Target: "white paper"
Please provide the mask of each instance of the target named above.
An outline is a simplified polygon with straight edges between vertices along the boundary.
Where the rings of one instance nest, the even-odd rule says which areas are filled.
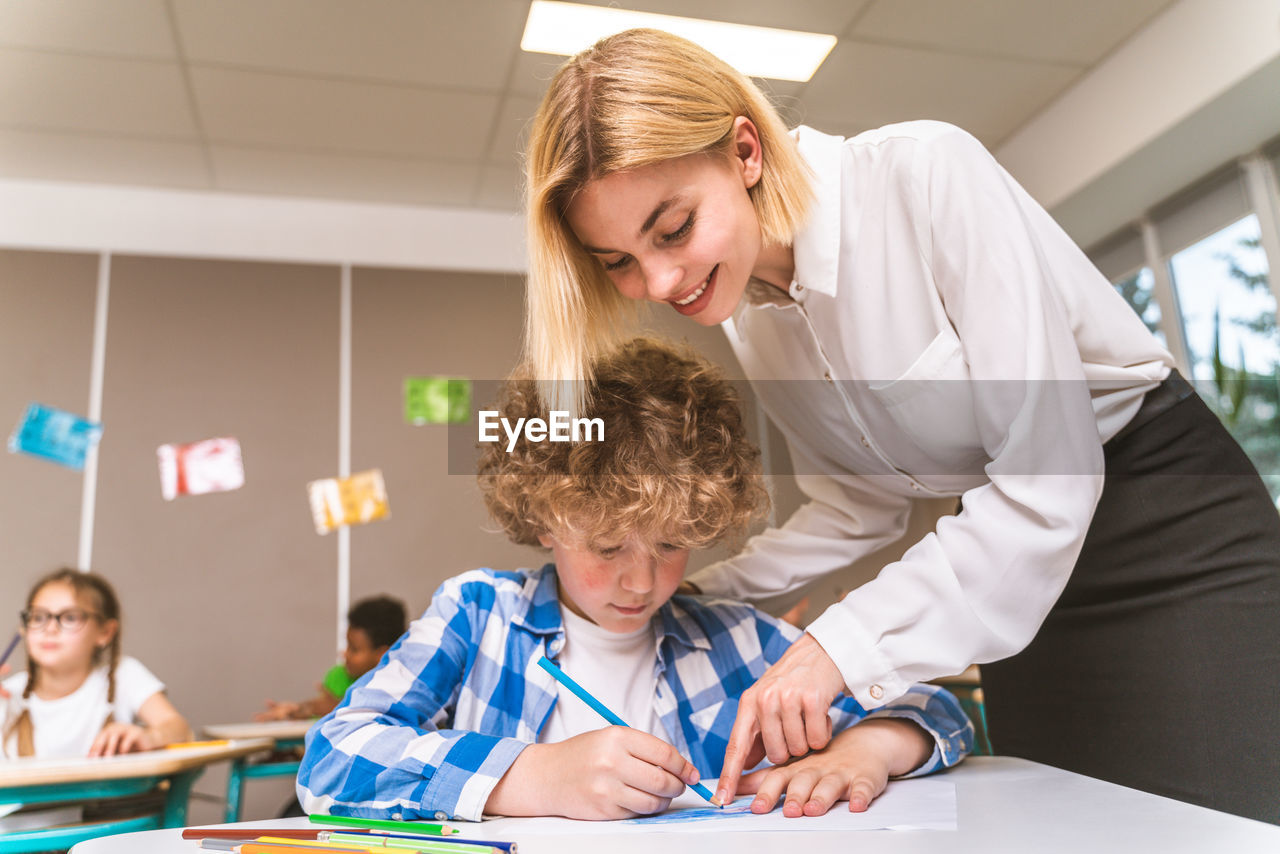
[[[579,835],[653,833],[716,833],[746,831],[787,831],[931,830],[952,831],[957,830],[955,785],[950,781],[927,779],[893,781],[864,813],[850,813],[846,802],[839,802],[823,816],[786,818],[780,806],[765,815],[751,814],[747,809],[752,797],[741,798],[723,810],[712,809],[697,795],[688,791],[674,801],[668,811],[651,817],[605,822],[584,821],[561,818],[494,818],[475,825],[464,825],[466,837],[514,839],[537,834]]]

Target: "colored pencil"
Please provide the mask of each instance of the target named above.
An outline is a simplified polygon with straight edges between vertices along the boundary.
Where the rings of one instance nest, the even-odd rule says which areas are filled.
[[[5,649],[2,656],[0,654],[0,667],[5,663],[21,640],[22,636],[21,632],[17,631]]]
[[[390,852],[382,841],[365,834],[335,834],[330,832],[328,837],[313,842],[283,838],[261,837],[257,842],[295,847],[317,846],[339,851],[354,849],[371,854],[408,854],[412,851],[423,852],[427,854],[493,854],[502,852],[488,843],[469,843],[451,839],[437,838],[414,841],[395,840],[407,844],[393,847]]]
[[[367,854],[368,849],[350,848],[338,848],[315,844],[282,845],[254,842],[236,843],[230,840],[214,839],[202,839],[199,844],[201,848],[209,850],[229,851],[235,854],[303,854],[308,851],[312,854]]]
[[[445,836],[461,833],[456,828],[441,824],[417,822],[374,819],[344,816],[320,815],[310,815],[309,819],[312,823],[384,830]]]
[[[212,828],[196,828],[183,829],[181,835],[183,839],[227,841],[227,846],[219,849],[229,851],[239,844],[258,841],[263,837],[287,838],[305,843],[309,840],[324,841],[333,841],[334,831],[310,828],[224,827]],[[383,844],[379,840],[392,839],[408,842],[418,841],[481,845],[491,846],[512,854],[517,851],[517,843],[492,840],[480,840],[400,833],[378,830],[349,829],[345,832],[353,837],[367,836],[367,840],[360,840],[360,847],[375,848]]]
[[[318,834],[326,832],[318,829],[304,828],[272,828],[248,827],[234,828],[230,827],[208,828],[195,827],[183,829],[182,839],[236,839],[250,842],[261,836],[290,837],[301,839],[316,839]]]
[[[625,727],[630,727],[621,718],[606,707],[581,686],[568,676],[556,665],[543,655],[538,662],[542,668],[599,714],[612,724]],[[714,806],[722,809],[722,805],[715,802],[713,794],[701,783],[695,783],[689,786],[698,794]]]
[[[175,749],[196,748],[220,746],[225,746],[231,742],[227,739],[217,739],[213,740],[208,740],[184,742],[177,742],[166,745],[166,749]]]
[[[457,854],[492,854],[496,848],[491,842],[465,840],[452,838],[434,840],[416,840],[380,837],[376,841],[372,839],[360,840],[358,834],[332,833],[328,839],[336,845],[358,844],[367,846],[377,854],[396,854],[409,851],[442,852],[457,852]]]
[[[436,837],[411,834],[393,833],[389,831],[369,829],[367,830],[351,829],[344,832],[353,835],[361,835],[405,842],[438,840],[443,843],[452,844],[469,844],[489,846],[501,849],[512,854],[516,851],[516,843],[502,841],[466,839],[458,837]],[[319,831],[321,839],[335,839],[334,832],[326,831]],[[364,844],[373,845],[375,841],[371,840]],[[383,843],[391,848],[391,841]]]

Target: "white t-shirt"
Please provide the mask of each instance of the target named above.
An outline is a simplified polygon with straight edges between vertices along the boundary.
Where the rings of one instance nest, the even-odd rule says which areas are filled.
[[[565,633],[565,643],[557,662],[561,669],[629,725],[670,743],[669,737],[656,710],[655,700],[657,687],[655,635],[651,623],[627,635],[610,632],[570,611],[562,605],[560,609]],[[558,685],[556,702],[549,718],[538,737],[539,743],[553,743],[610,725],[602,717],[563,685]]]
[[[27,684],[27,672],[19,673],[5,680],[3,685],[10,695],[6,708],[3,731],[7,733],[24,709],[29,710],[33,728],[35,756],[39,758],[77,758],[86,756],[95,738],[109,718],[119,722],[134,723],[139,709],[150,697],[165,689],[164,684],[136,659],[124,655],[116,667],[114,704],[107,703],[108,683],[106,664],[94,669],[77,690],[57,700],[42,700],[33,694],[24,700],[21,695]],[[5,738],[4,753],[7,758],[17,758],[17,731]]]

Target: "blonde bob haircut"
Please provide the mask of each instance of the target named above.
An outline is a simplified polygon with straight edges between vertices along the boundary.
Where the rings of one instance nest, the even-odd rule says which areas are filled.
[[[701,549],[723,541],[733,546],[768,507],[758,448],[747,437],[738,393],[717,368],[691,351],[656,339],[635,338],[607,352],[592,366],[595,378],[587,414],[604,422],[603,441],[536,442],[523,435],[509,452],[497,442],[483,445],[478,463],[478,482],[491,517],[515,544],[538,546],[540,535],[549,534],[562,541],[588,545],[618,541],[635,532],[655,551],[659,541],[682,548]],[[536,417],[542,408],[536,383],[525,366],[504,383],[497,408],[509,419]]]
[[[812,176],[773,105],[751,80],[693,42],[656,29],[633,29],[606,38],[568,60],[556,73],[531,125],[525,161],[527,232],[530,265],[526,301],[525,359],[532,368],[549,408],[581,412],[592,359],[620,338],[623,321],[634,317],[634,309],[615,289],[598,260],[583,249],[565,220],[565,211],[582,187],[597,178],[693,154],[733,155],[734,119],[743,115],[756,125],[764,156],[761,178],[749,191],[765,245],[789,245],[802,222],[812,194]]]

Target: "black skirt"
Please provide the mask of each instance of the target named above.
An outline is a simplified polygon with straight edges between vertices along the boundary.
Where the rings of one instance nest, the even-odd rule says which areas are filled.
[[[1106,476],[1102,496],[1069,583],[1031,644],[1017,656],[981,667],[990,736],[995,753],[1024,757],[1108,781],[1272,823],[1280,823],[1280,516],[1251,462],[1215,416],[1176,373],[1146,399],[1134,421],[1105,445]]]

